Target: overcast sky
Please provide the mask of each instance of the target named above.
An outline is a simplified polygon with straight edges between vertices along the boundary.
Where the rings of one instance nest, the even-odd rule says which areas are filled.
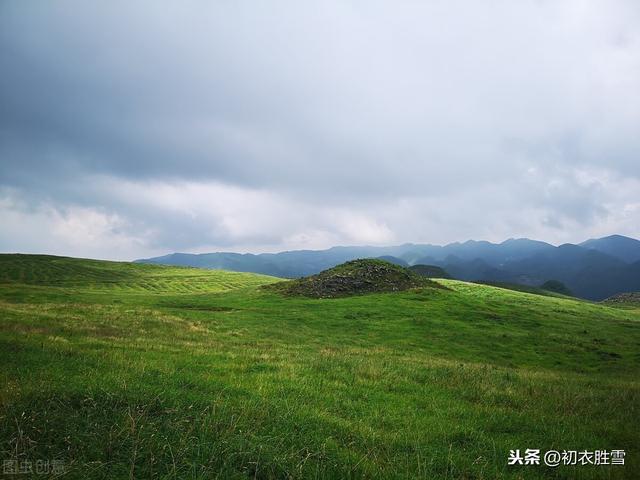
[[[437,1],[240,1],[110,2],[5,0],[0,5],[0,252],[36,252],[128,260],[176,251],[272,251],[360,244],[443,243],[473,238],[501,241],[510,237],[528,237],[559,243],[618,233],[640,238],[640,4],[637,0]]]

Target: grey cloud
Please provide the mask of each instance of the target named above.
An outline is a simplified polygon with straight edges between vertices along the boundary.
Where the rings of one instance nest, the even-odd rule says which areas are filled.
[[[240,2],[109,2],[101,5],[71,0],[52,3],[9,1],[0,6],[0,185],[12,188],[35,209],[47,204],[60,211],[76,206],[119,215],[130,232],[145,231],[148,248],[187,249],[201,245],[236,246],[240,244],[286,246],[287,237],[318,230],[339,242],[349,239],[329,222],[302,221],[289,212],[290,224],[275,222],[282,231],[232,232],[217,213],[195,215],[121,198],[110,182],[136,182],[141,185],[211,183],[278,195],[283,204],[303,205],[310,216],[326,207],[368,217],[396,232],[400,241],[418,240],[440,225],[443,240],[455,240],[490,233],[475,214],[461,217],[451,209],[475,210],[459,198],[484,210],[500,211],[494,231],[523,228],[516,219],[523,209],[543,210],[530,234],[548,235],[547,227],[574,222],[587,234],[626,205],[637,203],[637,196],[613,199],[612,184],[586,186],[571,180],[580,171],[604,171],[613,176],[639,179],[640,123],[640,7],[632,0],[583,5],[579,2],[440,2],[391,4],[387,2],[324,2],[313,5],[287,1],[259,4]],[[560,175],[565,183],[559,190],[547,187]],[[405,213],[386,211],[384,205],[404,206]],[[534,180],[526,173],[533,168],[539,172]],[[283,217],[282,210],[261,214]],[[405,218],[416,227],[402,226]]]

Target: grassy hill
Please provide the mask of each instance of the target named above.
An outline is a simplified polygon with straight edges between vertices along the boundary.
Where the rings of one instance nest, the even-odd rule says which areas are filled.
[[[526,293],[547,296],[566,297],[570,295],[560,293],[556,291],[544,289],[542,286],[538,287],[530,286],[526,285],[516,284],[506,282],[488,281],[478,281],[473,283],[484,285],[491,286],[498,288],[507,289],[521,292]]]
[[[432,278],[451,279],[451,276],[442,268],[438,266],[432,265],[417,264],[409,267],[410,270],[419,275],[424,276],[428,278]]]
[[[69,478],[423,478],[428,479],[637,478],[640,413],[640,312],[552,296],[543,296],[450,280],[436,280],[447,288],[413,288],[406,291],[327,299],[288,296],[258,287],[278,280],[258,275],[51,257],[1,255],[0,261],[0,457],[10,460],[60,459]],[[626,466],[507,466],[509,449],[573,450],[625,449]]]
[[[165,266],[148,264],[137,264],[125,262],[114,262],[41,255],[0,254],[0,285],[26,284],[69,289],[80,292],[126,293],[151,294],[184,293],[207,293],[227,291],[242,287],[257,286],[273,282],[280,279],[263,275],[224,271],[210,271],[194,268]]]

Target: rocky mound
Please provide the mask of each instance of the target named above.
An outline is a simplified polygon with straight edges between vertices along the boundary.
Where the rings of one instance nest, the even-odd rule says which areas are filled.
[[[432,285],[430,281],[418,275],[406,268],[378,259],[362,259],[347,262],[312,276],[290,281],[270,285],[263,288],[276,290],[287,295],[296,295],[317,298],[329,298],[349,296],[377,292],[389,292],[407,290],[411,288]]]
[[[632,292],[628,293],[623,293],[612,296],[602,302],[614,306],[627,306],[640,307],[640,292]]]

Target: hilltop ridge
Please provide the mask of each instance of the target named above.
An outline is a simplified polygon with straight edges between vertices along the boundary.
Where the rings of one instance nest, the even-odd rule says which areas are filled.
[[[304,250],[257,254],[240,254],[231,252],[195,254],[179,253],[136,261],[142,263],[182,265],[266,274],[284,278],[296,278],[312,275],[345,262],[359,258],[384,258],[398,264],[410,266],[424,264],[442,268],[453,278],[468,281],[501,282],[535,287],[551,280],[560,281],[578,297],[593,300],[602,300],[618,293],[640,291],[640,259],[640,241],[631,238],[615,235],[576,244],[565,244],[556,246],[543,242],[524,238],[510,239],[498,244],[485,241],[470,240],[463,243],[457,242],[442,246],[427,244],[407,244],[385,247],[364,246],[334,247],[324,250]]]

